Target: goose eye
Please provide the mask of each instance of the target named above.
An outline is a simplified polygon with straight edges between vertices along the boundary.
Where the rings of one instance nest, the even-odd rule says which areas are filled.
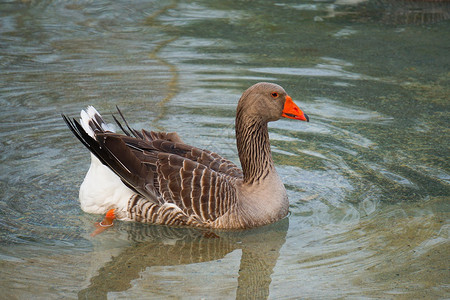
[[[271,95],[273,98],[277,98],[278,97],[278,93],[276,92],[272,92]]]

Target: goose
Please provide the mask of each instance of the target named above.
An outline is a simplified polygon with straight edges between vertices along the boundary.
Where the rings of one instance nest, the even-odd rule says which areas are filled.
[[[115,121],[124,134],[116,133],[113,125],[106,123],[94,107],[90,106],[81,112],[80,122],[61,114],[64,120],[71,131],[91,153],[91,165],[80,187],[79,196],[81,209],[88,213],[107,214],[98,227],[107,227],[113,225],[114,219],[172,226],[183,226],[213,229],[247,229],[275,222],[285,217],[288,213],[289,204],[286,190],[275,168],[271,152],[268,131],[268,122],[275,121],[281,117],[309,122],[309,118],[294,102],[282,87],[274,83],[260,82],[248,88],[242,95],[237,105],[235,125],[237,149],[242,169],[232,162],[211,151],[200,149],[184,143],[177,133],[171,132],[138,131],[130,127],[122,112],[116,107],[124,125],[114,116]]]

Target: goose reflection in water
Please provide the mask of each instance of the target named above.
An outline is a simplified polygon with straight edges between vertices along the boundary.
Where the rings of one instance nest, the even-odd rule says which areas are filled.
[[[125,224],[128,226],[127,234],[133,245],[127,248],[100,268],[97,275],[91,278],[89,286],[78,293],[79,299],[106,299],[109,292],[119,292],[129,290],[132,286],[131,281],[139,278],[146,269],[157,266],[170,266],[183,265],[220,260],[235,250],[241,249],[242,253],[238,273],[236,299],[268,299],[272,274],[282,247],[285,241],[289,223],[288,217],[279,222],[259,228],[243,231],[205,231],[187,228],[172,228],[164,226],[144,225],[135,223]],[[209,283],[202,281],[202,286]]]

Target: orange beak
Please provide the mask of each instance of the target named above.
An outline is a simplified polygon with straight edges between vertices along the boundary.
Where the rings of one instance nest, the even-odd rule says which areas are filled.
[[[299,120],[305,121],[309,122],[309,118],[293,101],[291,97],[287,95],[282,114],[282,117]]]

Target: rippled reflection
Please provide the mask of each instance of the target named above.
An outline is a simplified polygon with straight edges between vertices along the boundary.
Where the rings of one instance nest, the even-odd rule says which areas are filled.
[[[106,263],[99,269],[98,274],[90,279],[90,283],[88,287],[79,292],[78,297],[83,299],[88,298],[102,299],[108,294],[121,296],[120,292],[126,291],[132,296],[135,288],[147,286],[151,291],[148,295],[157,295],[164,296],[177,295],[182,296],[187,286],[182,287],[177,284],[179,291],[164,290],[168,288],[164,281],[179,283],[189,281],[191,276],[198,276],[205,280],[197,280],[186,285],[191,286],[190,296],[201,296],[205,292],[202,288],[205,283],[210,286],[207,290],[218,297],[231,297],[236,289],[236,298],[243,299],[259,299],[268,297],[271,280],[271,275],[278,258],[280,249],[283,245],[288,227],[288,218],[276,224],[258,229],[241,232],[212,232],[184,229],[175,229],[159,226],[143,226],[139,224],[134,224],[127,226],[126,233],[133,242],[132,245]],[[194,274],[186,274],[181,267],[180,273],[171,271],[170,266],[187,265],[198,264],[199,268]],[[242,251],[239,264],[224,257],[238,249]],[[229,277],[226,283],[221,280],[222,276]],[[228,263],[236,264],[233,269],[229,269]],[[140,290],[138,297],[146,297]],[[213,269],[223,268],[225,272]],[[209,263],[203,264],[206,270],[202,270],[202,263]]]

